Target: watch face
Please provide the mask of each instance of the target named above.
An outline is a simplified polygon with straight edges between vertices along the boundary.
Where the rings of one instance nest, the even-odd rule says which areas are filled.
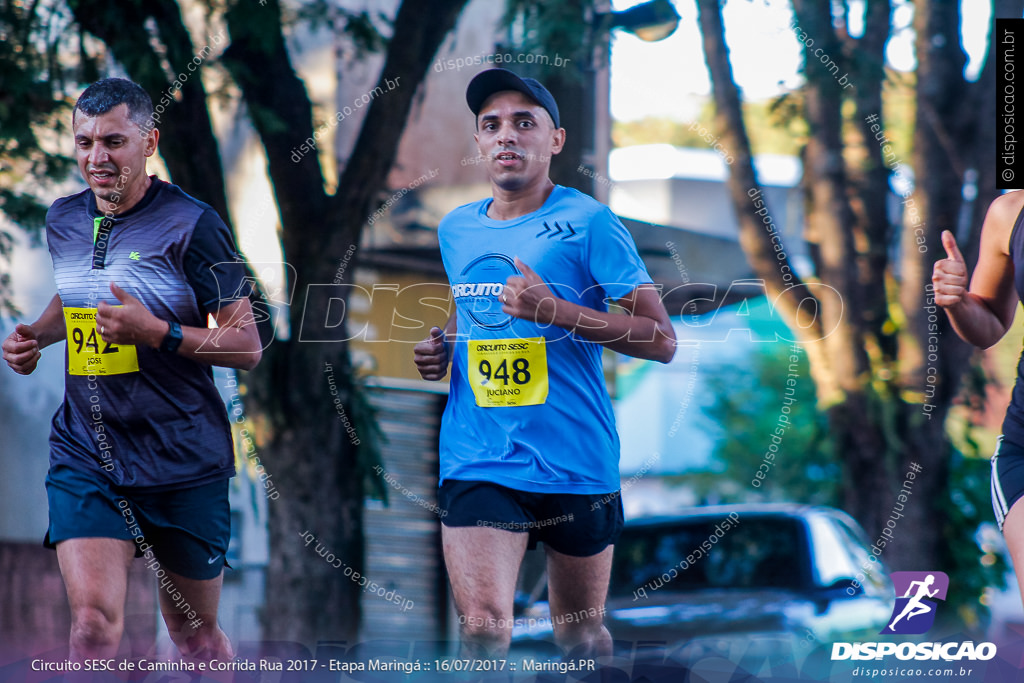
[[[169,329],[161,345],[160,350],[166,352],[176,352],[183,339],[183,335],[180,324],[174,321],[169,321]]]

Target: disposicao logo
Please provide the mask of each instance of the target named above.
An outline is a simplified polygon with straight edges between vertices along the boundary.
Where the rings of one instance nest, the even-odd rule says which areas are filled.
[[[891,634],[917,635],[926,633],[933,625],[938,604],[935,600],[946,600],[949,583],[949,577],[943,572],[937,571],[919,572],[906,571],[890,573],[890,577],[894,585],[897,598],[889,623],[880,633]]]
[[[895,587],[896,601],[888,623],[880,633],[884,635],[918,635],[926,633],[933,626],[939,601],[946,599],[950,579],[945,573],[938,571],[913,572],[891,572],[890,577]],[[863,642],[857,643],[837,642],[832,645],[831,660],[880,660],[893,655],[900,660],[986,661],[996,656],[997,647],[991,642],[975,643],[971,641],[961,642],[943,642]]]

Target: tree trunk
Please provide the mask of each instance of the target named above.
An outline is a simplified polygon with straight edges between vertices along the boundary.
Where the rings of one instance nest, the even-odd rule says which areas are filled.
[[[844,32],[843,43],[844,58],[851,64],[851,98],[855,107],[851,130],[865,156],[862,164],[848,164],[851,208],[854,213],[854,241],[858,246],[856,275],[858,288],[865,295],[862,311],[865,333],[875,340],[882,358],[890,362],[895,358],[896,337],[885,328],[889,317],[887,292],[890,242],[894,233],[888,217],[887,200],[889,196],[889,166],[896,163],[891,146],[887,148],[882,97],[882,85],[885,79],[885,47],[889,34],[891,7],[889,0],[869,0],[866,5],[864,33],[860,39],[854,39]],[[872,130],[872,124],[876,124],[881,130]]]
[[[263,623],[265,637],[311,644],[322,638],[355,641],[359,635],[361,586],[336,566],[339,561],[364,575],[363,496],[373,462],[366,446],[372,421],[352,381],[344,325],[329,329],[325,321],[337,322],[342,306],[330,307],[332,297],[345,301],[345,288],[356,264],[350,263],[337,287],[314,286],[333,282],[338,263],[358,240],[367,216],[375,210],[415,96],[440,45],[461,12],[466,0],[435,1],[427,18],[413,1],[400,6],[379,83],[389,94],[373,99],[334,196],[327,196],[316,150],[295,161],[292,153],[313,133],[311,107],[304,87],[291,66],[281,29],[279,3],[271,0],[255,12],[248,3],[233,2],[226,15],[232,42],[223,60],[244,94],[252,121],[263,142],[282,220],[285,260],[291,267],[288,291],[298,292],[289,309],[290,339],[274,341],[254,374],[252,401],[263,428],[260,457],[281,493],[270,505],[270,553]],[[387,81],[399,84],[392,92]],[[336,558],[330,565],[324,556]]]
[[[865,118],[875,113],[882,125],[883,58],[891,8],[886,0],[867,2],[864,37],[837,36],[828,3],[794,0],[794,9],[805,47],[805,114],[811,133],[804,154],[804,185],[808,196],[807,231],[819,278],[842,296],[842,306],[831,307],[819,297],[823,328],[833,331],[823,343],[806,344],[820,405],[828,412],[831,438],[843,465],[842,506],[858,519],[874,540],[891,518],[912,462],[921,469],[912,476],[911,494],[900,524],[899,541],[886,547],[884,557],[895,568],[937,566],[944,512],[948,499],[948,448],[942,426],[963,366],[954,342],[944,337],[939,371],[950,390],[937,393],[930,412],[923,411],[928,339],[924,286],[929,280],[940,228],[956,223],[964,161],[977,159],[977,144],[951,146],[964,129],[964,111],[980,111],[979,88],[967,88],[957,68],[962,68],[956,3],[920,3],[916,5],[919,46],[918,95],[923,105],[919,111],[914,163],[919,184],[917,208],[927,221],[925,247],[933,249],[928,257],[918,251],[913,228],[904,231],[900,302],[909,324],[899,335],[893,334],[886,289],[887,279],[895,280],[888,270],[889,224],[885,211],[888,177],[878,139]],[[741,226],[741,243],[757,275],[778,288],[778,269],[759,221],[753,219],[746,188],[756,187],[738,93],[730,72],[718,0],[699,0],[700,20],[722,138],[735,160],[730,167],[730,191]],[[865,162],[852,168],[843,143],[842,103],[847,96],[854,101],[856,114],[851,131],[863,147]],[[793,307],[781,308],[795,330]],[[852,70],[851,89],[840,80]]]
[[[904,533],[886,556],[893,568],[910,569],[912,565],[935,566],[940,554],[938,533],[948,516],[948,448],[942,428],[953,393],[925,397],[925,380],[929,364],[938,371],[938,354],[929,350],[928,320],[931,314],[935,331],[946,321],[941,311],[927,309],[927,290],[934,261],[945,256],[938,235],[945,226],[955,228],[965,167],[960,142],[951,113],[964,94],[962,75],[964,57],[959,48],[959,14],[955,3],[919,2],[915,7],[916,50],[918,59],[913,164],[915,174],[913,195],[904,199],[905,207],[901,245],[899,302],[906,320],[900,335],[898,354],[899,383],[909,400],[904,416],[899,464],[904,471],[913,460],[922,467],[914,482],[914,495],[900,523],[918,533]],[[958,384],[959,368],[946,367],[942,375],[944,383]],[[922,412],[922,403],[933,401],[939,404],[929,413]],[[945,337],[946,345],[959,341]],[[954,151],[952,139],[958,140]]]
[[[698,15],[716,108],[716,124],[723,146],[733,158],[727,181],[727,185],[739,226],[739,242],[754,272],[764,280],[767,294],[772,301],[776,301],[786,320],[799,322],[794,328],[803,341],[820,339],[825,336],[825,330],[814,306],[801,305],[805,297],[814,298],[813,294],[793,271],[782,242],[773,243],[773,236],[765,227],[772,214],[769,207],[766,216],[760,216],[752,197],[760,197],[761,188],[756,177],[749,139],[743,119],[740,93],[733,78],[720,7],[718,0],[698,0]],[[830,361],[822,345],[810,344],[804,347],[812,360],[811,366],[819,392],[833,393],[828,387],[831,383]]]
[[[873,384],[875,372],[867,351],[868,327],[865,323],[865,311],[877,309],[867,297],[867,281],[859,276],[863,269],[866,240],[859,250],[854,238],[858,227],[850,202],[851,186],[844,156],[842,107],[844,86],[840,84],[839,72],[847,73],[842,47],[834,29],[829,5],[807,0],[794,0],[794,11],[801,31],[805,33],[804,54],[806,84],[804,88],[805,117],[811,130],[804,151],[803,185],[807,199],[807,234],[819,278],[839,291],[844,306],[831,312],[842,319],[826,321],[826,325],[836,324],[836,332],[825,341],[832,361],[833,382],[839,391],[825,400],[831,438],[843,466],[842,506],[859,520],[871,535],[884,523],[882,508],[886,497],[877,494],[888,489],[891,480],[890,449],[885,428],[885,413],[900,408],[891,404],[887,389]],[[852,88],[862,92],[867,103],[880,91],[883,73],[875,70],[873,83],[867,73]],[[886,231],[887,221],[880,227],[867,224],[870,218],[880,218],[864,215],[861,228],[864,235]]]
[[[815,250],[822,282],[836,289],[838,296],[817,298],[818,319],[811,325],[798,317],[806,290],[783,280],[781,266],[790,265],[783,246],[774,245],[763,218],[757,215],[750,194],[759,190],[742,112],[741,99],[730,69],[719,2],[715,0],[698,1],[700,23],[716,107],[717,131],[734,161],[730,164],[728,183],[733,206],[740,223],[740,242],[755,273],[765,280],[770,297],[793,292],[796,296],[782,296],[780,310],[801,340],[808,355],[819,404],[826,407],[830,422],[830,434],[847,469],[859,474],[856,484],[844,475],[843,499],[848,510],[867,478],[875,479],[868,490],[876,490],[884,478],[872,461],[882,442],[875,425],[870,422],[869,398],[864,389],[866,359],[857,318],[847,301],[856,296],[852,237],[852,214],[847,203],[839,133],[839,93],[831,74],[825,74],[832,83],[811,84],[812,76],[821,81],[822,74],[809,74],[806,98],[810,101],[808,116],[814,137],[805,156],[805,183],[811,198],[807,218],[811,241],[820,247]],[[816,9],[796,5],[801,25],[831,26],[823,17],[808,15]],[[875,520],[869,508],[850,510],[860,521]]]
[[[939,234],[947,228],[956,234],[966,218],[974,224],[958,238],[971,263],[975,260],[984,210],[995,196],[994,179],[994,64],[987,62],[978,83],[965,83],[962,74],[966,61],[959,38],[961,20],[958,3],[927,0],[915,5],[916,50],[918,63],[917,96],[913,160],[916,187],[906,206],[900,267],[902,282],[898,298],[906,319],[899,346],[900,383],[906,395],[912,396],[900,433],[905,435],[900,461],[904,471],[912,460],[922,467],[914,488],[915,504],[907,507],[906,529],[940,528],[948,518],[950,449],[943,430],[948,409],[959,390],[972,348],[958,338],[940,309],[935,308],[928,291],[934,261],[946,257]],[[892,564],[898,568],[936,566],[942,553],[938,535],[909,533],[897,545]],[[962,189],[972,168],[977,175],[978,194],[973,207],[965,207]]]

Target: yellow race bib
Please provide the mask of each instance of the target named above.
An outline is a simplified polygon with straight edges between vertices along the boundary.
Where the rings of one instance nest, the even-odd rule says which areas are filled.
[[[132,345],[116,345],[103,341],[95,324],[96,309],[65,307],[64,314],[67,331],[68,361],[69,375],[110,375],[139,371],[136,346]]]
[[[545,341],[543,337],[537,338],[485,340],[468,341],[468,378],[474,392],[477,405],[481,407],[512,407],[545,404],[548,392],[548,374]]]

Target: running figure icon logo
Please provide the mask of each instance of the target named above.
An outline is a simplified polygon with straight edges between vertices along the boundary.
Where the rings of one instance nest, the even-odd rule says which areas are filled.
[[[889,624],[879,633],[884,634],[898,634],[917,635],[926,633],[933,625],[936,613],[937,603],[932,599],[945,601],[950,578],[944,573],[939,571],[917,572],[891,572],[890,577],[894,585],[897,597]]]

